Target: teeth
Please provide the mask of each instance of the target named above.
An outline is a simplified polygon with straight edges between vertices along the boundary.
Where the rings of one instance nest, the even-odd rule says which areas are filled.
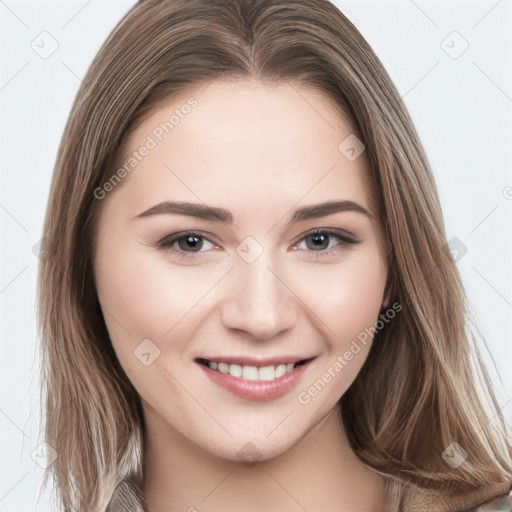
[[[251,366],[243,366],[236,364],[219,363],[207,361],[207,365],[212,369],[224,374],[228,374],[234,377],[242,378],[248,380],[270,381],[280,377],[294,370],[295,363],[281,364],[274,366],[259,367]]]
[[[277,366],[274,371],[275,378],[281,377],[283,375],[288,371],[288,366],[284,364],[281,364]],[[293,363],[292,365],[292,370],[293,368]]]
[[[277,371],[278,367],[274,369],[274,366],[266,366],[268,367],[263,367],[259,368],[258,373],[258,379],[260,380],[264,380],[269,381],[274,379],[275,378],[282,376],[282,375],[277,374]]]
[[[229,374],[235,377],[241,377],[242,375],[242,367],[239,365],[235,364],[231,364],[230,366],[229,364]]]
[[[225,363],[218,363],[218,371],[222,373],[227,374],[229,373],[229,365]]]

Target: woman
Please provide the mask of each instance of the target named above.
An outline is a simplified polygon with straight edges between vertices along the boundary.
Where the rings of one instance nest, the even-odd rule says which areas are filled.
[[[41,262],[39,288],[46,410],[46,440],[59,455],[45,477],[53,476],[64,510],[260,510],[457,511],[504,506],[512,484],[510,437],[484,369],[482,384],[474,373],[464,293],[446,241],[440,206],[428,162],[408,114],[383,67],[356,28],[328,1],[147,0],[137,3],[118,24],[96,56],[79,91],[59,149],[44,228],[48,257]]]

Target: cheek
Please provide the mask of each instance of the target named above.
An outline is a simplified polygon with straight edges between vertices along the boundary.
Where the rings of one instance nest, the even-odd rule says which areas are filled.
[[[326,267],[318,270],[315,281],[318,285],[310,289],[309,304],[317,317],[316,324],[324,337],[324,351],[315,369],[297,390],[296,399],[304,414],[308,414],[313,418],[322,418],[336,405],[355,380],[365,361],[371,348],[373,329],[377,321],[381,307],[386,278],[386,265],[375,252],[360,253],[344,265]],[[312,282],[309,275],[307,281]]]
[[[304,290],[304,295],[315,314],[323,321],[325,337],[331,344],[341,348],[349,341],[370,326],[374,326],[381,308],[386,278],[386,267],[384,262],[376,251],[361,252],[347,260],[346,264],[318,266],[303,278],[303,282],[308,284],[308,288]]]
[[[108,324],[116,324],[134,339],[155,337],[163,327],[161,318],[157,321],[159,310],[163,302],[169,299],[165,295],[165,289],[160,280],[155,278],[156,269],[139,265],[129,259],[115,258],[114,253],[110,253],[110,257],[102,261],[97,270],[97,280],[98,296],[101,304],[105,319]],[[168,318],[169,324],[172,322],[172,318]]]
[[[335,403],[353,382],[365,361],[370,349],[375,326],[381,310],[387,270],[384,262],[376,251],[360,252],[354,257],[347,260],[346,264],[319,266],[302,275],[302,282],[308,284],[308,289],[304,288],[302,293],[307,297],[305,310],[311,311],[310,317],[322,334],[325,341],[325,353],[313,379],[304,384],[308,387],[302,389],[304,396],[299,395],[299,403],[307,404],[322,391],[322,395],[325,400],[324,404]],[[328,388],[324,395],[323,388]],[[315,403],[320,406],[320,401]]]
[[[197,271],[190,267],[177,270],[167,263],[161,255],[148,254],[132,247],[123,250],[121,245],[105,247],[102,253],[109,256],[99,259],[96,269],[98,295],[106,323],[114,349],[125,369],[133,365],[134,352],[143,340],[149,339],[156,345],[163,355],[170,350],[179,356],[184,350],[193,328],[198,322],[197,314],[206,303],[208,293],[219,279],[217,271],[203,272]]]

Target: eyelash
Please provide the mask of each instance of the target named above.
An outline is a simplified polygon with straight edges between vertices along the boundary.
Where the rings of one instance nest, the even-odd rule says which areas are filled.
[[[327,258],[335,256],[338,251],[345,245],[356,245],[359,241],[340,231],[329,229],[315,229],[307,233],[293,245],[297,245],[306,239],[310,236],[318,234],[322,234],[339,239],[342,242],[333,248],[321,251],[317,251],[306,249],[306,251],[314,254],[315,258]],[[187,259],[200,257],[201,252],[189,252],[178,250],[172,247],[174,243],[180,240],[191,236],[206,240],[213,244],[216,244],[210,240],[199,232],[187,231],[170,235],[158,241],[156,245],[159,250],[169,251],[175,254],[180,258]]]

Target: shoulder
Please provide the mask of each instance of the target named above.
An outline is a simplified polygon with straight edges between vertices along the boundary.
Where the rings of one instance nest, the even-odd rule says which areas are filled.
[[[411,512],[512,512],[512,486],[508,484],[498,484],[487,489],[484,494],[481,489],[466,493],[457,499],[447,500],[440,500],[439,492],[434,492],[395,480],[387,482],[388,498],[388,507],[385,512],[400,512],[404,511]]]
[[[508,494],[503,494],[499,495],[487,500],[476,507],[466,510],[462,512],[512,512],[512,488]]]

